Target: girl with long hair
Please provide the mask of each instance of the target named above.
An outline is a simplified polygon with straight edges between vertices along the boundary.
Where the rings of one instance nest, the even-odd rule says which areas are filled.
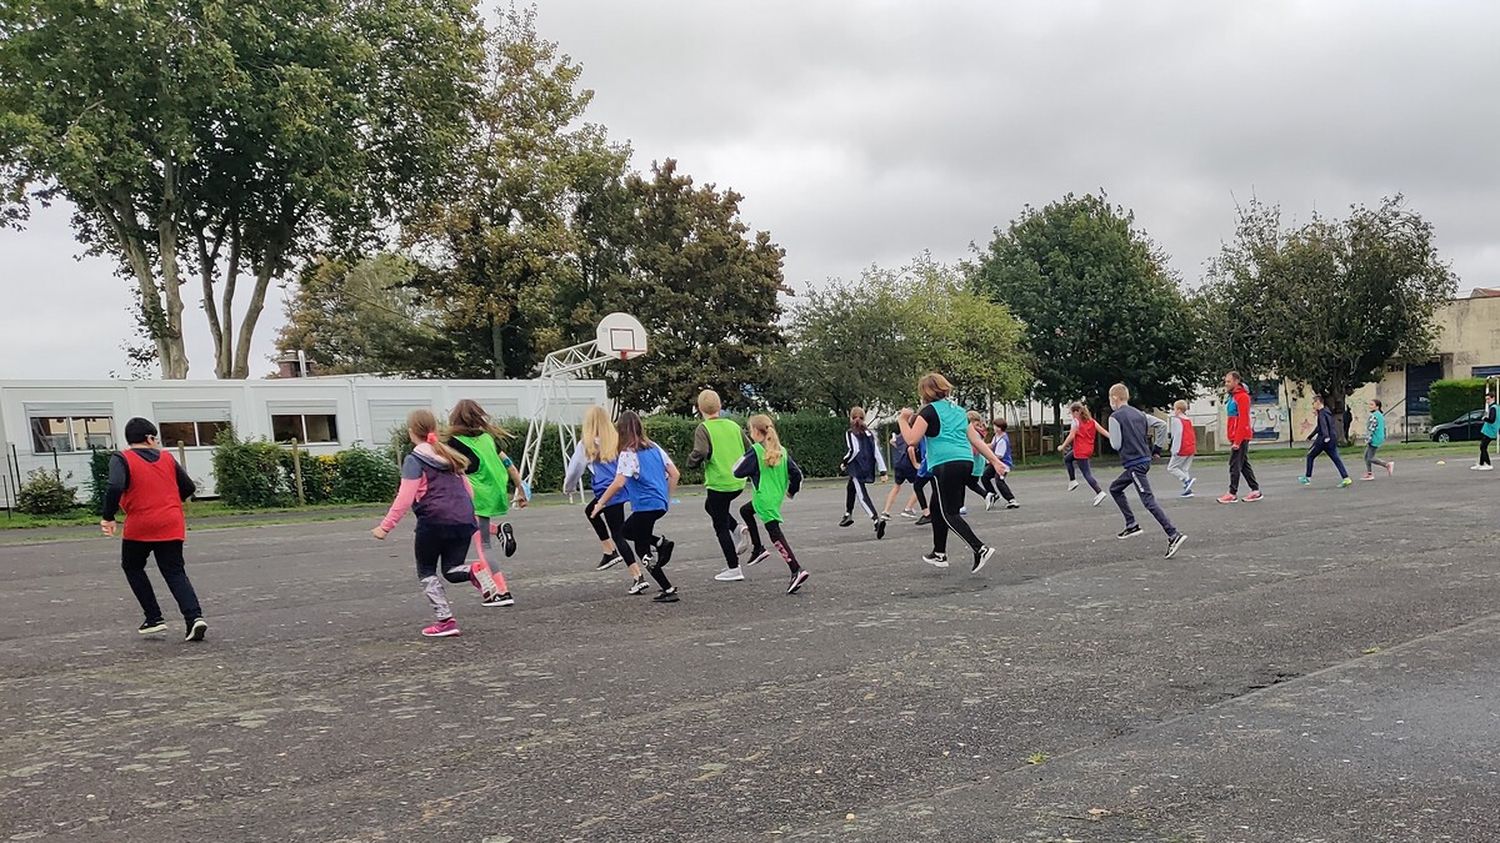
[[[663,570],[670,560],[675,545],[671,540],[655,535],[655,525],[666,513],[681,475],[668,454],[647,436],[638,413],[628,411],[622,414],[616,426],[620,438],[615,477],[590,510],[590,517],[599,515],[622,490],[631,506],[631,515],[624,522],[624,536],[633,543],[636,554],[661,589],[653,599],[659,602],[678,602],[677,589],[671,583]]]
[[[621,499],[594,513],[595,506],[616,477],[619,452],[619,433],[603,407],[594,405],[585,412],[580,439],[566,469],[564,491],[570,495],[579,489],[584,474],[589,473],[592,499],[585,507],[585,514],[600,541],[603,554],[595,570],[602,570],[624,562],[633,578],[628,594],[641,594],[649,587],[626,537],[625,526],[625,500]]]
[[[804,476],[782,444],[773,421],[768,415],[754,415],[748,420],[749,434],[753,444],[735,467],[735,476],[749,479],[754,489],[751,500],[741,508],[740,512],[752,543],[748,566],[753,566],[769,557],[754,523],[757,516],[764,522],[767,535],[788,566],[791,576],[786,594],[795,594],[811,576],[800,565],[781,528],[782,520],[781,507],[785,499],[795,497]]]

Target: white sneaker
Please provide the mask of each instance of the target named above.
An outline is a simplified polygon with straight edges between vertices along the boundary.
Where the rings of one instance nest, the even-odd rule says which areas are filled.
[[[1101,491],[1093,498],[1092,505],[1096,507],[1100,505],[1108,496],[1108,491]]]
[[[737,568],[728,568],[716,575],[714,579],[720,582],[735,582],[744,581],[745,577],[741,569]]]
[[[1070,480],[1068,486],[1068,491],[1072,491],[1076,490],[1079,486],[1079,481],[1075,480]]]
[[[736,537],[735,550],[736,554],[742,557],[746,555],[750,549],[750,538],[747,526],[741,525],[737,531]]]
[[[961,506],[959,513],[961,516],[965,516],[969,515],[967,506]]]
[[[1482,466],[1476,463],[1477,464],[1472,464],[1467,468],[1470,470],[1480,470]]]
[[[1486,464],[1479,466],[1478,470],[1483,471],[1490,471],[1494,470],[1494,466],[1491,464]]]
[[[922,557],[922,561],[934,567],[941,568],[947,568],[949,565],[947,554],[943,553],[928,553]]]
[[[985,504],[985,508],[987,512],[993,511],[995,505],[999,498],[998,494],[992,493],[986,494]]]

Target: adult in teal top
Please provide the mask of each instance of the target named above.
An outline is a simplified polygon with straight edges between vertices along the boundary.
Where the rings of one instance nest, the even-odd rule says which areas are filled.
[[[1481,450],[1479,462],[1471,468],[1485,471],[1492,470],[1489,450],[1490,444],[1500,437],[1500,411],[1497,407],[1495,394],[1486,393],[1485,398],[1486,404],[1482,418],[1482,425],[1480,433]]]
[[[924,405],[918,413],[904,407],[898,419],[901,435],[908,445],[916,445],[926,439],[928,468],[934,480],[933,551],[922,560],[937,567],[948,567],[947,540],[950,531],[957,533],[973,552],[972,573],[978,573],[994,554],[995,549],[981,542],[960,513],[969,479],[974,465],[974,454],[979,453],[1003,477],[1009,470],[970,425],[966,411],[951,401],[952,384],[940,374],[931,373],[920,378],[918,389]]]
[[[1369,403],[1370,414],[1367,424],[1367,444],[1364,456],[1367,470],[1362,480],[1369,481],[1374,480],[1373,465],[1379,465],[1387,470],[1389,476],[1394,473],[1394,462],[1376,458],[1376,452],[1384,443],[1387,433],[1387,426],[1383,411],[1383,403],[1378,399],[1372,399]]]

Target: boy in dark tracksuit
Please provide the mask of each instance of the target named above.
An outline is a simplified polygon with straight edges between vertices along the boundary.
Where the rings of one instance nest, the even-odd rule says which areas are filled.
[[[1351,486],[1352,482],[1342,461],[1338,449],[1338,427],[1333,415],[1327,408],[1322,395],[1315,395],[1313,399],[1313,407],[1316,414],[1316,427],[1308,439],[1313,443],[1307,452],[1305,474],[1298,479],[1302,485],[1309,485],[1313,471],[1314,460],[1319,453],[1326,453],[1341,475],[1340,488]]]
[[[1122,540],[1142,533],[1125,496],[1125,489],[1134,485],[1142,503],[1164,529],[1168,538],[1165,558],[1172,558],[1187,538],[1172,523],[1155,499],[1147,477],[1152,462],[1153,427],[1165,427],[1165,422],[1145,414],[1129,405],[1129,390],[1122,384],[1116,384],[1110,388],[1109,398],[1112,410],[1109,422],[1109,436],[1112,447],[1119,453],[1123,470],[1121,474],[1109,487],[1109,491],[1125,519],[1125,528],[1116,536]]]
[[[116,532],[115,516],[122,508],[126,514],[122,545],[122,565],[126,578],[146,617],[138,630],[141,634],[159,633],[167,628],[145,568],[152,554],[185,620],[187,641],[203,641],[207,629],[196,594],[184,568],[185,520],[182,503],[196,491],[193,482],[171,454],[159,448],[157,427],[144,418],[131,418],[125,426],[126,450],[112,457],[108,484],[101,514],[101,531],[112,538]]]

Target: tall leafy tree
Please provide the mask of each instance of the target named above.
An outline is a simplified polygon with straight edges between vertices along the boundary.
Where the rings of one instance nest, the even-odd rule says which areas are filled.
[[[604,299],[610,308],[630,311],[640,319],[650,335],[651,353],[637,362],[617,365],[612,387],[616,399],[631,409],[690,412],[698,389],[709,385],[718,390],[729,407],[742,408],[763,405],[769,375],[766,358],[783,344],[778,295],[784,291],[782,268],[784,252],[765,231],[752,232],[739,215],[740,194],[710,184],[698,186],[669,159],[653,166],[651,177],[633,173],[626,181],[634,209],[627,229],[629,276],[606,288]]]
[[[546,352],[576,340],[589,316],[574,316],[611,270],[598,264],[608,256],[607,243],[590,242],[590,236],[600,234],[595,215],[616,213],[614,205],[623,201],[622,182],[629,149],[609,142],[601,126],[580,122],[593,94],[577,85],[583,68],[536,32],[533,10],[506,10],[490,39],[489,73],[475,109],[473,141],[465,151],[456,191],[425,207],[406,233],[423,264],[416,283],[432,294],[454,336],[479,335],[485,347],[486,373],[495,377],[526,377]]]
[[[269,285],[311,253],[363,244],[425,196],[438,192],[470,127],[467,117],[481,60],[481,32],[472,0],[111,0],[17,0],[0,5],[0,194],[10,221],[24,220],[28,201],[70,200],[77,236],[89,251],[117,257],[135,285],[141,313],[165,378],[185,378],[189,366],[183,343],[184,284],[196,276],[215,349],[214,372],[221,377],[247,377],[249,351]]]
[[[1284,228],[1277,207],[1254,202],[1240,209],[1236,235],[1210,267],[1207,283],[1198,297],[1204,368],[1218,372],[1232,368],[1304,382],[1326,397],[1332,409],[1342,410],[1349,393],[1383,376],[1383,368],[1392,360],[1419,360],[1429,356],[1437,334],[1436,310],[1453,297],[1458,279],[1435,249],[1433,226],[1396,196],[1383,199],[1375,208],[1353,205],[1347,218],[1333,220],[1316,214],[1302,226]]]
[[[1111,383],[1127,382],[1142,406],[1161,407],[1190,393],[1198,377],[1193,350],[1194,332],[1186,299],[1162,252],[1135,224],[1133,213],[1110,204],[1105,195],[1068,195],[1040,209],[1028,207],[981,251],[971,273],[974,289],[1007,306],[1026,326],[1026,340],[1036,365],[1035,398],[1058,404],[1081,398],[1101,406]]]

